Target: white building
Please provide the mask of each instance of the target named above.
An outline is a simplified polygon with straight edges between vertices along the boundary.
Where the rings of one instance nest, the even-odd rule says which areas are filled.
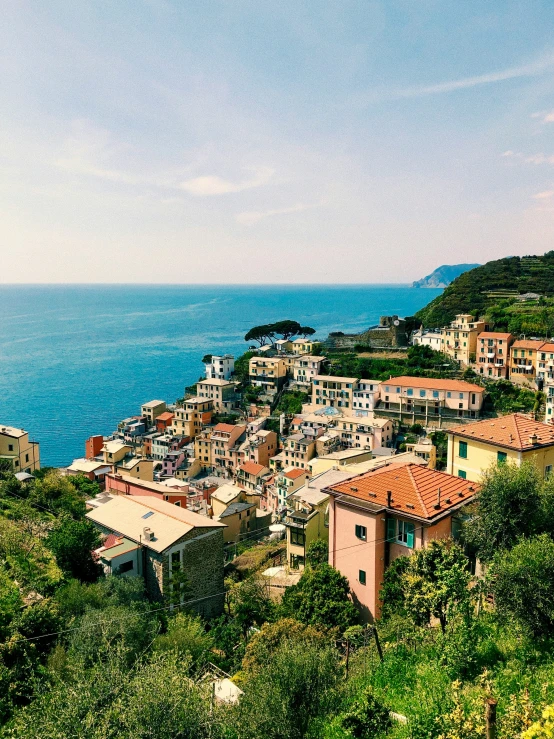
[[[326,357],[321,356],[303,355],[295,358],[293,362],[293,380],[299,383],[310,385],[314,376],[318,375],[325,358]]]
[[[435,351],[440,352],[441,350],[441,332],[425,330],[421,327],[418,331],[414,331],[412,335],[412,345],[419,345],[428,346]]]
[[[233,355],[227,354],[226,355],[218,356],[213,355],[210,362],[205,363],[206,379],[215,379],[228,380],[234,370],[235,359]]]
[[[360,380],[358,387],[354,390],[352,406],[355,416],[364,416],[373,411],[380,398],[380,388],[381,382],[373,380]]]

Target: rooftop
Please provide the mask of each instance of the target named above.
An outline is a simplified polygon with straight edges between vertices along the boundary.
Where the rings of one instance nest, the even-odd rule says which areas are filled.
[[[358,382],[358,378],[345,377],[328,375],[315,375],[314,380],[328,381],[346,383],[354,383]]]
[[[477,393],[483,393],[485,389],[479,386],[462,380],[440,379],[420,377],[403,376],[393,377],[386,381],[387,386],[413,387],[425,389],[430,389],[452,391],[461,391]]]
[[[157,406],[161,404],[165,405],[165,401],[161,400],[153,400],[146,403],[143,403],[141,407],[144,408],[152,408]]]
[[[537,447],[554,445],[554,426],[536,421],[522,414],[517,413],[493,419],[488,419],[453,429],[448,432],[454,435],[460,436],[520,451],[527,451]],[[533,443],[533,437],[536,437],[536,443]]]
[[[482,332],[478,335],[478,339],[499,339],[508,340],[512,336],[510,332],[505,333],[501,332]]]
[[[291,468],[290,470],[283,472],[284,476],[288,478],[293,480],[307,474],[305,470],[298,468]]]
[[[336,496],[341,494],[386,508],[388,507],[388,491],[392,493],[390,510],[425,519],[431,519],[460,504],[471,500],[480,486],[456,476],[430,469],[424,466],[411,464],[401,466],[392,464],[387,467],[360,475],[329,487],[325,490]]]
[[[242,489],[237,486],[230,484],[224,484],[219,487],[211,494],[211,498],[214,498],[218,501],[225,504],[229,503],[244,492]]]
[[[517,340],[512,344],[512,349],[516,348],[529,349],[533,349],[538,350],[545,342],[541,340],[527,339],[520,339],[522,340]]]
[[[164,412],[157,416],[156,421],[163,421],[170,420],[174,417],[174,413],[167,411]]]
[[[222,386],[233,385],[238,384],[230,380],[219,379],[215,378],[209,378],[200,380],[197,384],[200,385],[206,385],[206,384],[214,386]]]
[[[101,461],[82,459],[75,459],[72,464],[67,467],[67,469],[74,472],[78,472],[87,473],[94,472],[101,468],[104,468],[108,470],[112,467]]]
[[[115,496],[101,506],[87,513],[86,518],[131,540],[157,552],[162,552],[176,541],[196,528],[217,528],[223,526],[218,522],[154,497],[132,496]],[[155,536],[149,541],[144,538],[144,527],[150,528]]]
[[[124,442],[120,441],[108,441],[103,444],[103,449],[109,453],[114,453],[124,448],[132,449],[129,445]]]
[[[13,427],[7,426],[0,426],[0,434],[12,437],[17,438],[24,436],[27,432],[24,430]]]
[[[267,469],[265,466],[258,464],[254,462],[246,462],[240,466],[238,469],[249,474],[256,476],[263,472],[263,471]]]
[[[227,517],[234,514],[242,512],[255,507],[255,503],[241,502],[237,501],[237,502],[232,503],[219,515],[219,519]]]

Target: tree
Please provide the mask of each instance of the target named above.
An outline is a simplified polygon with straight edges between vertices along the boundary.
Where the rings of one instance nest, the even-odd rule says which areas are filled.
[[[298,322],[288,319],[289,320],[284,320],[271,324],[271,333],[274,335],[281,335],[284,340],[287,340],[300,333],[302,328]]]
[[[285,640],[273,653],[270,659],[258,670],[248,673],[243,685],[244,695],[232,714],[236,735],[244,739],[301,739],[306,736],[311,722],[336,707],[339,682],[343,674],[337,651],[332,647],[306,643],[300,648],[294,642]]]
[[[301,326],[298,333],[304,338],[306,338],[309,336],[313,336],[316,332],[316,330],[310,327],[306,326]]]
[[[330,638],[328,634],[314,626],[306,625],[292,618],[283,618],[271,623],[265,623],[259,631],[253,635],[246,648],[242,665],[244,670],[248,672],[253,672],[261,669],[272,659],[273,655],[285,641],[295,645],[297,649],[302,650],[307,643],[321,647],[330,644]]]
[[[153,646],[154,651],[175,651],[181,656],[190,655],[195,664],[204,657],[212,650],[214,643],[212,636],[206,631],[200,618],[188,613],[178,613],[169,620],[166,634],[159,634],[154,641]]]
[[[349,710],[340,717],[340,721],[343,728],[347,730],[349,734],[357,739],[365,739],[365,737],[377,737],[387,732],[392,724],[388,709],[378,700],[367,687],[352,705]]]
[[[382,602],[381,619],[385,620],[395,615],[406,616],[404,576],[410,563],[410,558],[405,556],[401,556],[395,558],[385,570],[383,580],[380,596]]]
[[[4,569],[0,569],[0,642],[7,636],[10,624],[14,618],[19,612],[23,604],[19,589]]]
[[[432,616],[438,619],[443,633],[453,610],[460,610],[469,603],[469,587],[471,576],[469,569],[469,562],[463,550],[451,540],[432,540],[426,548],[414,551],[409,560],[403,579],[405,590],[406,609],[416,623],[422,625],[429,622]]]
[[[490,580],[498,613],[507,620],[515,620],[524,628],[536,636],[548,636],[554,634],[554,542],[546,533],[526,540],[522,540],[509,551],[498,552],[491,567]]]
[[[464,525],[464,539],[483,562],[490,562],[497,551],[511,548],[521,536],[530,536],[538,531],[542,523],[542,515],[543,501],[541,493],[542,482],[537,466],[531,462],[525,462],[519,467],[511,463],[507,463],[489,468],[483,474],[481,487],[470,510],[470,515]]]
[[[328,561],[328,556],[329,550],[327,542],[321,539],[315,539],[308,547],[306,553],[306,561],[310,566],[315,567],[323,563]]]
[[[241,627],[245,636],[249,628],[254,625],[261,626],[267,621],[273,618],[274,610],[273,604],[268,596],[265,583],[255,577],[251,577],[236,585],[231,592],[231,603],[232,613]]]
[[[259,343],[260,347],[268,343],[269,339],[272,338],[272,326],[268,324],[262,325],[251,328],[246,334],[244,338],[245,341],[255,341]]]
[[[298,583],[286,589],[281,602],[281,611],[283,616],[295,618],[303,623],[313,625],[320,625],[327,628],[337,627],[343,632],[347,627],[355,624],[358,620],[358,613],[350,597],[350,591],[348,580],[335,569],[326,563],[322,563],[316,568],[306,568]]]
[[[46,544],[54,554],[57,562],[66,577],[76,578],[84,582],[94,582],[102,574],[102,567],[94,560],[93,551],[101,546],[101,538],[99,532],[92,524],[85,520],[77,521],[64,515],[57,523],[46,539]]]
[[[85,496],[80,493],[72,482],[70,477],[63,477],[58,470],[49,470],[41,479],[37,479],[33,484],[28,486],[28,494],[31,502],[60,513],[65,512],[76,518],[82,516],[85,512]]]

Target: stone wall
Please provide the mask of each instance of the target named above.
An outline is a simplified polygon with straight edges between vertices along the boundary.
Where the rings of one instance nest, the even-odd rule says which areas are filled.
[[[365,331],[358,334],[342,334],[339,332],[334,334],[330,334],[323,344],[327,347],[339,349],[344,348],[353,348],[357,345],[362,345],[375,349],[398,348],[408,346],[409,338],[406,329],[406,320],[394,315],[392,316],[381,316],[379,325],[370,327]]]

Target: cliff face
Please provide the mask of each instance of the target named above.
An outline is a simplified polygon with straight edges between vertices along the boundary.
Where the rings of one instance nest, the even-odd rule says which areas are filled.
[[[478,264],[460,264],[458,265],[443,265],[439,267],[431,274],[423,278],[412,283],[412,287],[419,288],[446,288],[452,281],[465,272],[481,265]]]

